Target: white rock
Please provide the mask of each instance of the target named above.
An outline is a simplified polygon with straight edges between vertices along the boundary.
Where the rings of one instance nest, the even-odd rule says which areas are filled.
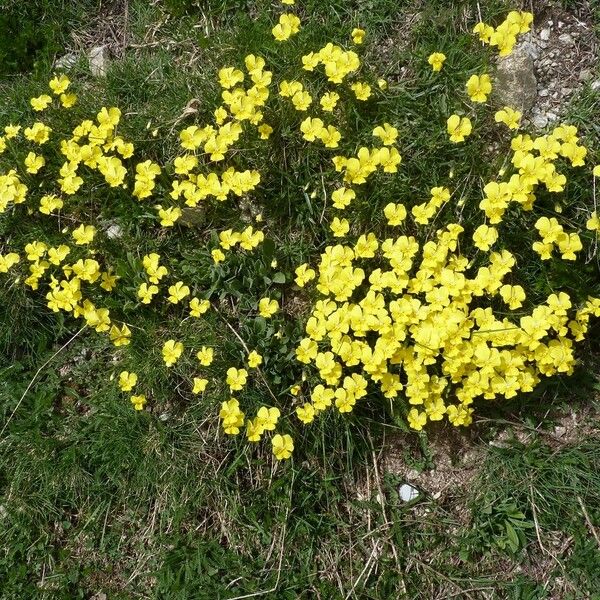
[[[532,59],[536,60],[539,58],[540,54],[538,49],[532,42],[528,41],[527,41],[521,44],[521,46],[522,50],[529,55]]]
[[[55,68],[62,70],[68,70],[72,68],[76,63],[78,58],[77,54],[73,53],[69,53],[59,58],[55,61]]]
[[[97,46],[90,49],[88,56],[89,63],[91,74],[95,77],[103,77],[106,75],[107,67],[107,62],[106,50],[104,46]]]
[[[420,495],[418,489],[414,487],[407,483],[404,483],[399,486],[399,490],[398,490],[400,498],[405,502],[408,502],[415,499]]]
[[[595,81],[591,83],[591,89],[595,91],[600,89],[600,79]]]
[[[532,117],[532,122],[535,127],[540,129],[546,127],[548,123],[548,119],[545,115],[541,114],[537,114]]]
[[[546,41],[549,40],[550,36],[550,29],[544,28],[546,29],[542,29],[539,36],[542,41]]]
[[[118,224],[114,223],[109,226],[105,231],[106,235],[109,239],[117,239],[122,237],[123,233],[122,229]]]
[[[572,36],[568,33],[564,33],[559,36],[559,39],[563,44],[568,45],[574,45],[574,41]]]
[[[549,111],[546,115],[546,119],[547,118],[549,122],[553,122],[558,120],[558,115],[554,113],[550,112]]]
[[[538,94],[541,97],[547,97],[549,94],[549,90],[547,89],[543,89],[539,91]]]

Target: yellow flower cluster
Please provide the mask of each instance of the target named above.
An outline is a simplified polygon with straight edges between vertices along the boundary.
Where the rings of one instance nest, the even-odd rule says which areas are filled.
[[[600,316],[600,299],[590,298],[578,308],[564,291],[550,294],[541,305],[533,306],[519,280],[517,257],[502,246],[501,227],[510,209],[532,211],[538,190],[557,194],[565,189],[564,166],[583,167],[588,152],[574,126],[558,125],[550,134],[534,137],[518,132],[522,114],[507,105],[493,116],[512,134],[510,162],[497,181],[484,181],[478,206],[486,222],[466,225],[454,221],[430,230],[430,225],[457,194],[449,183],[434,186],[421,199],[390,202],[381,210],[389,228],[382,237],[352,221],[352,204],[378,176],[397,174],[402,161],[397,127],[385,121],[372,128],[373,144],[348,139],[343,118],[330,123],[342,100],[364,102],[388,86],[384,79],[373,86],[354,78],[362,65],[358,53],[330,43],[301,57],[297,70],[324,76],[334,91],[293,79],[275,80],[277,95],[301,114],[294,127],[302,141],[330,150],[344,146],[339,154],[330,153],[333,215],[324,210],[332,237],[345,240],[327,245],[314,268],[307,262],[295,267],[295,283],[300,289],[313,282],[319,298],[313,305],[294,353],[313,389],[303,399],[303,383],[289,387],[297,419],[307,425],[329,408],[348,414],[368,393],[407,400],[407,420],[412,429],[421,430],[428,422],[446,419],[457,426],[471,423],[474,400],[508,398],[533,390],[543,377],[572,372],[575,363],[574,344],[585,338],[591,316]],[[17,167],[0,175],[0,213],[31,200],[42,215],[60,214],[88,180],[121,190],[139,202],[156,195],[161,203],[155,205],[159,223],[166,228],[174,227],[187,206],[245,196],[259,187],[262,173],[221,164],[244,136],[268,141],[274,128],[263,120],[274,77],[262,57],[248,54],[243,67],[225,66],[217,72],[222,101],[208,124],[187,126],[178,136],[183,152],[168,165],[133,160],[135,146],[117,134],[122,112],[117,107],[103,107],[93,120],[83,120],[66,139],[58,139],[50,126],[38,120],[24,128],[10,123],[0,138],[0,153],[19,140],[28,146]],[[49,309],[72,314],[119,347],[130,344],[132,333],[128,324],[112,320],[109,310],[93,303],[119,285],[108,259],[98,252],[102,231],[77,219],[61,244],[33,238],[22,250],[0,254],[0,273],[29,268],[23,283],[35,291],[42,286]],[[295,447],[291,435],[277,432],[283,414],[277,406],[260,406],[253,418],[245,415],[239,400],[254,376],[262,379],[263,355],[247,348],[244,366],[226,366],[227,400],[222,402],[219,415],[225,435],[245,434],[248,442],[258,442],[271,431],[271,449],[277,460],[290,459]],[[184,305],[186,317],[199,318],[210,309],[210,301],[194,296],[194,287],[174,276],[158,253],[144,254],[134,292],[140,304]],[[532,248],[546,261],[556,249],[562,260],[575,260],[584,247],[577,231],[566,231],[556,217],[540,217],[534,225],[539,235]],[[497,29],[480,22],[473,31],[505,57],[512,51],[518,35],[530,30],[531,13],[512,11]],[[218,232],[218,247],[210,250],[214,263],[221,263],[236,246],[250,252],[264,241],[265,233],[250,226],[240,231],[229,228]],[[162,343],[161,354],[166,369],[184,371],[185,345],[172,336]],[[474,74],[464,83],[471,102],[485,104],[493,88],[489,74]],[[137,393],[138,374],[121,370],[117,386],[129,395],[134,410],[144,410],[147,395]],[[451,114],[445,123],[450,142],[463,143],[473,132],[469,116]],[[286,12],[271,31],[279,43],[300,32],[300,18]],[[74,105],[68,78],[62,74],[49,81],[50,90],[64,108]],[[265,295],[251,305],[261,319],[272,319],[281,309],[278,300]],[[51,155],[44,146],[52,139],[64,160],[55,173],[50,173]],[[38,114],[53,106],[53,96],[44,93],[29,102]],[[213,364],[214,348],[202,346],[194,353],[202,368]],[[209,378],[196,374],[189,381],[192,395],[207,390]],[[447,56],[435,51],[427,61],[435,73],[442,69]],[[600,220],[595,210],[585,224],[591,232],[600,232]],[[363,44],[366,32],[355,27],[350,36],[354,44]],[[37,190],[24,184],[37,176],[45,181]]]
[[[533,16],[530,12],[516,11],[510,11],[503,22],[495,28],[482,22],[479,23],[474,27],[473,32],[479,35],[480,42],[490,45],[498,49],[499,56],[504,57],[511,54],[517,41],[517,35],[529,32],[533,20]]]

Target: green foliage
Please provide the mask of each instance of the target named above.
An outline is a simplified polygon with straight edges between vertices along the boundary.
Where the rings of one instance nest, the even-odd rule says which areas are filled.
[[[55,56],[63,51],[74,24],[80,21],[84,15],[89,18],[94,10],[101,4],[95,0],[38,0],[34,2],[22,2],[18,0],[5,0],[2,4],[0,12],[0,76],[10,75],[28,72],[34,70],[38,72],[46,71]]]

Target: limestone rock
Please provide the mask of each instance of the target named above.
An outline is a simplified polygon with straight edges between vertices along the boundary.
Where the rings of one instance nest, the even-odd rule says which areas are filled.
[[[534,70],[534,62],[530,54],[518,47],[512,54],[499,61],[496,76],[495,95],[499,104],[503,106],[509,106],[525,113],[529,111],[535,103],[537,94],[537,83]]]
[[[108,64],[108,60],[106,48],[103,46],[97,46],[89,49],[88,57],[91,74],[95,77],[103,77],[106,75]]]

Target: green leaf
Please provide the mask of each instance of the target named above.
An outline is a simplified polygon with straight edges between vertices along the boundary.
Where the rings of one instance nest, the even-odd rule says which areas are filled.
[[[272,279],[274,283],[281,284],[285,284],[286,280],[285,274],[281,272],[276,272]]]

